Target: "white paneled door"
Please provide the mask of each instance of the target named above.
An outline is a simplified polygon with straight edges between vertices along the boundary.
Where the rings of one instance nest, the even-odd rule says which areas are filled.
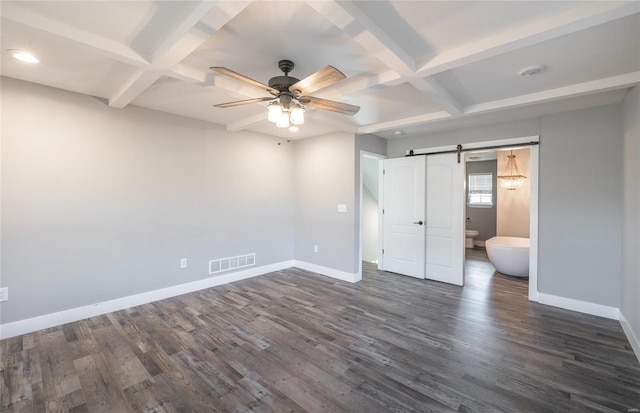
[[[426,156],[426,273],[426,278],[429,279],[463,286],[464,280],[464,208],[465,204],[464,193],[465,162],[457,163],[457,154],[441,154]]]
[[[424,156],[410,157],[384,160],[380,163],[383,169],[382,231],[383,240],[382,244],[383,248],[382,269],[388,271],[423,279],[425,275],[425,175],[426,160]]]

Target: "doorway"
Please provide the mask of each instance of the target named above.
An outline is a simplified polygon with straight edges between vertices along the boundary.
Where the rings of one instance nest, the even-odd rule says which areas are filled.
[[[379,233],[381,218],[379,215],[380,184],[381,174],[379,166],[380,161],[386,158],[385,156],[367,151],[361,150],[360,153],[359,207],[360,219],[359,242],[358,273],[362,278],[362,261],[376,264],[380,263],[381,247],[381,243]]]
[[[538,301],[537,278],[538,242],[538,187],[539,149],[537,145],[539,138],[538,136],[530,136],[526,137],[505,139],[464,144],[464,152],[491,146],[511,146],[515,147],[525,145],[530,145],[530,212],[529,216],[530,224],[529,274],[528,297],[530,301]],[[413,155],[422,155],[436,152],[455,151],[457,147],[454,145],[444,147],[412,150]],[[459,234],[461,242],[462,248],[464,248],[464,231]],[[465,190],[464,183],[459,188],[460,193],[464,194]],[[362,234],[360,240],[360,258],[362,258]],[[360,271],[362,271],[361,260],[360,261]],[[362,212],[361,210],[360,221],[362,221]],[[383,230],[381,223],[379,231]]]
[[[515,246],[524,245],[530,240],[530,146],[516,146],[505,148],[493,149],[465,152],[466,170],[466,205],[465,276],[476,295],[488,297],[497,284],[514,289],[513,297],[527,297],[528,285],[528,251]],[[521,178],[513,178],[502,183],[498,176],[517,175]]]

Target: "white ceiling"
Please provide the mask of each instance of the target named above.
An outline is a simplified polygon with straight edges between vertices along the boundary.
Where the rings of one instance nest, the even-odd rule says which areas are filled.
[[[1,75],[103,98],[114,109],[135,105],[225,125],[229,131],[249,130],[290,139],[302,138],[340,130],[355,133],[372,133],[388,139],[424,134],[428,132],[538,116],[542,114],[619,102],[628,88],[640,83],[640,1],[468,1],[87,1],[4,1],[0,1],[2,62]],[[307,108],[305,124],[295,134],[266,121],[266,103],[220,109],[212,104],[269,96],[262,90],[209,70],[210,66],[222,66],[264,83],[281,73],[276,65],[279,59],[291,59],[296,65],[291,75],[301,79],[329,64],[341,70],[348,78],[311,95],[360,106],[361,110],[353,117]],[[26,49],[36,54],[42,62],[33,66],[9,57],[7,49]],[[535,77],[520,77],[517,70],[540,63],[547,68]]]

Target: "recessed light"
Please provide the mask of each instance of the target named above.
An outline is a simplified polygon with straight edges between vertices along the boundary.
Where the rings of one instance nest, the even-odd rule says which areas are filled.
[[[400,135],[404,132],[401,130],[395,130],[394,133],[395,136]]]
[[[538,74],[544,70],[546,66],[542,65],[531,65],[533,66],[528,66],[523,68],[518,71],[518,75],[523,77],[527,77],[532,76]]]
[[[9,53],[15,58],[21,61],[29,63],[39,63],[39,59],[32,54],[23,50],[9,49],[8,52]]]

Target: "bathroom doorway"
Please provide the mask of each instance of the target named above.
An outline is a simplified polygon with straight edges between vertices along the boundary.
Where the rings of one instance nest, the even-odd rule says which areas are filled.
[[[530,300],[537,301],[537,260],[533,257],[537,255],[537,146],[515,146],[488,150],[468,151],[465,157],[467,174],[465,192],[466,207],[465,205],[465,275],[470,283],[477,287],[491,288],[493,277],[503,278],[503,282],[514,284],[518,288],[524,288]],[[510,162],[515,162],[520,174],[526,177],[518,189],[503,187],[497,177],[503,175]],[[529,243],[530,249],[524,249],[498,244],[504,242]],[[499,254],[507,258],[507,267]]]

